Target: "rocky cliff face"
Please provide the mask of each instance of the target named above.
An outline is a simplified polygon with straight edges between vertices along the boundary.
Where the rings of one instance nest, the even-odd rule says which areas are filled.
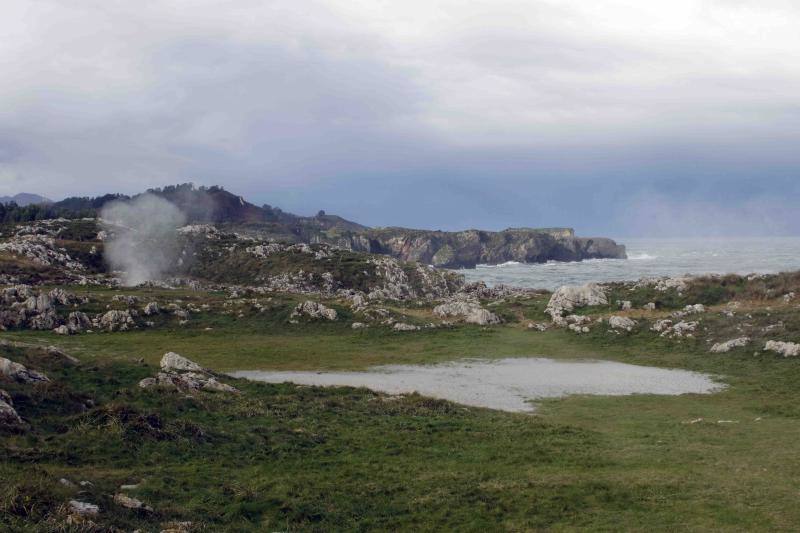
[[[517,228],[496,232],[473,230],[450,232],[415,230],[400,228],[369,229],[357,234],[344,235],[337,238],[331,243],[350,250],[389,255],[405,261],[415,261],[448,268],[473,268],[478,264],[495,264],[511,261],[538,263],[551,260],[562,261],[575,261],[594,258],[626,258],[625,247],[607,238],[590,238],[576,237],[573,230],[566,228],[542,229]]]

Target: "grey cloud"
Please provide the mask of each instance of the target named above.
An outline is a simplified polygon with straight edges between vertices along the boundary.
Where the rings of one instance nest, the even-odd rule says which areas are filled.
[[[8,78],[0,89],[0,193],[41,192],[50,196],[140,191],[147,187],[192,180],[200,184],[222,184],[253,199],[307,214],[321,208],[369,223],[442,227],[529,225],[575,225],[586,233],[627,231],[626,213],[643,218],[649,200],[659,220],[720,209],[718,218],[743,231],[729,211],[744,208],[757,231],[796,231],[791,206],[800,196],[790,181],[800,167],[798,116],[800,109],[800,43],[787,28],[800,20],[798,7],[781,1],[704,2],[701,10],[689,0],[658,10],[646,2],[624,10],[615,2],[572,3],[493,1],[427,3],[411,0],[384,9],[342,1],[276,1],[120,3],[11,0],[0,26],[6,38],[0,54]],[[662,233],[669,230],[661,223],[647,227]],[[774,26],[758,40],[752,36]]]

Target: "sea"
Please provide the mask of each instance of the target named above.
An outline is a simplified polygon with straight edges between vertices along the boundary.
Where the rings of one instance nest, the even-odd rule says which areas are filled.
[[[501,284],[530,288],[538,288],[551,290],[563,285],[583,284],[589,282],[626,281],[649,277],[734,273],[738,274],[767,273],[800,270],[800,237],[770,237],[766,238],[733,238],[651,239],[645,238],[627,239],[621,238],[616,241],[626,245],[628,259],[595,259],[576,262],[550,262],[538,264],[529,264],[510,262],[497,265],[479,265],[474,269],[464,269],[457,271],[465,275],[467,281],[484,281],[490,286]]]

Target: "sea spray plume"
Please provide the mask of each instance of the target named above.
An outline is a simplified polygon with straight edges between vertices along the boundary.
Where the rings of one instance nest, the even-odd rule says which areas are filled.
[[[102,224],[110,236],[105,246],[105,257],[110,266],[115,270],[123,271],[123,283],[128,286],[159,279],[176,265],[178,259],[177,234],[176,230],[185,223],[186,217],[180,209],[168,201],[151,194],[145,194],[128,201],[115,201],[103,208],[100,215]]]

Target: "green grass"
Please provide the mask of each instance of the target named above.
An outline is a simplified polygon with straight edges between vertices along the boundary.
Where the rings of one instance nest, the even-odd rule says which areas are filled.
[[[463,326],[400,334],[378,327],[352,332],[346,323],[285,323],[295,297],[280,297],[269,314],[247,313],[243,318],[215,313],[197,313],[184,328],[166,316],[156,329],[59,337],[48,332],[5,332],[1,337],[62,346],[82,360],[81,367],[65,368],[34,350],[0,348],[11,358],[47,372],[54,383],[34,388],[3,383],[32,427],[27,433],[0,433],[0,530],[57,531],[66,516],[59,508],[72,497],[99,504],[104,511],[96,521],[103,527],[154,530],[171,520],[191,520],[211,531],[310,530],[655,530],[793,530],[800,521],[796,499],[800,465],[795,454],[800,433],[800,362],[756,352],[758,345],[726,354],[708,354],[708,339],[734,336],[738,324],[710,312],[702,320],[712,330],[696,339],[666,340],[640,327],[629,334],[610,335],[601,326],[584,336],[557,330],[542,333],[526,330],[521,322],[490,328]],[[413,395],[396,400],[364,389],[269,385],[226,379],[244,391],[240,396],[205,393],[190,395],[139,390],[135,383],[155,373],[159,357],[170,349],[219,371],[238,369],[355,369],[382,363],[430,363],[464,357],[544,356],[562,358],[595,358],[708,372],[721,377],[729,388],[714,395],[600,397],[580,396],[542,402],[535,416],[470,408]],[[746,321],[756,334],[763,325],[780,320],[787,326],[780,338],[795,339],[799,328],[793,307],[755,312]],[[110,499],[119,484],[145,481],[134,494],[156,509],[152,514],[121,510]],[[504,316],[539,319],[541,300],[498,305]],[[196,298],[222,305],[219,296],[154,291],[141,298]],[[82,496],[56,483],[60,477],[94,482]],[[102,309],[114,291],[92,290],[95,305]],[[349,321],[347,308],[336,308]]]

